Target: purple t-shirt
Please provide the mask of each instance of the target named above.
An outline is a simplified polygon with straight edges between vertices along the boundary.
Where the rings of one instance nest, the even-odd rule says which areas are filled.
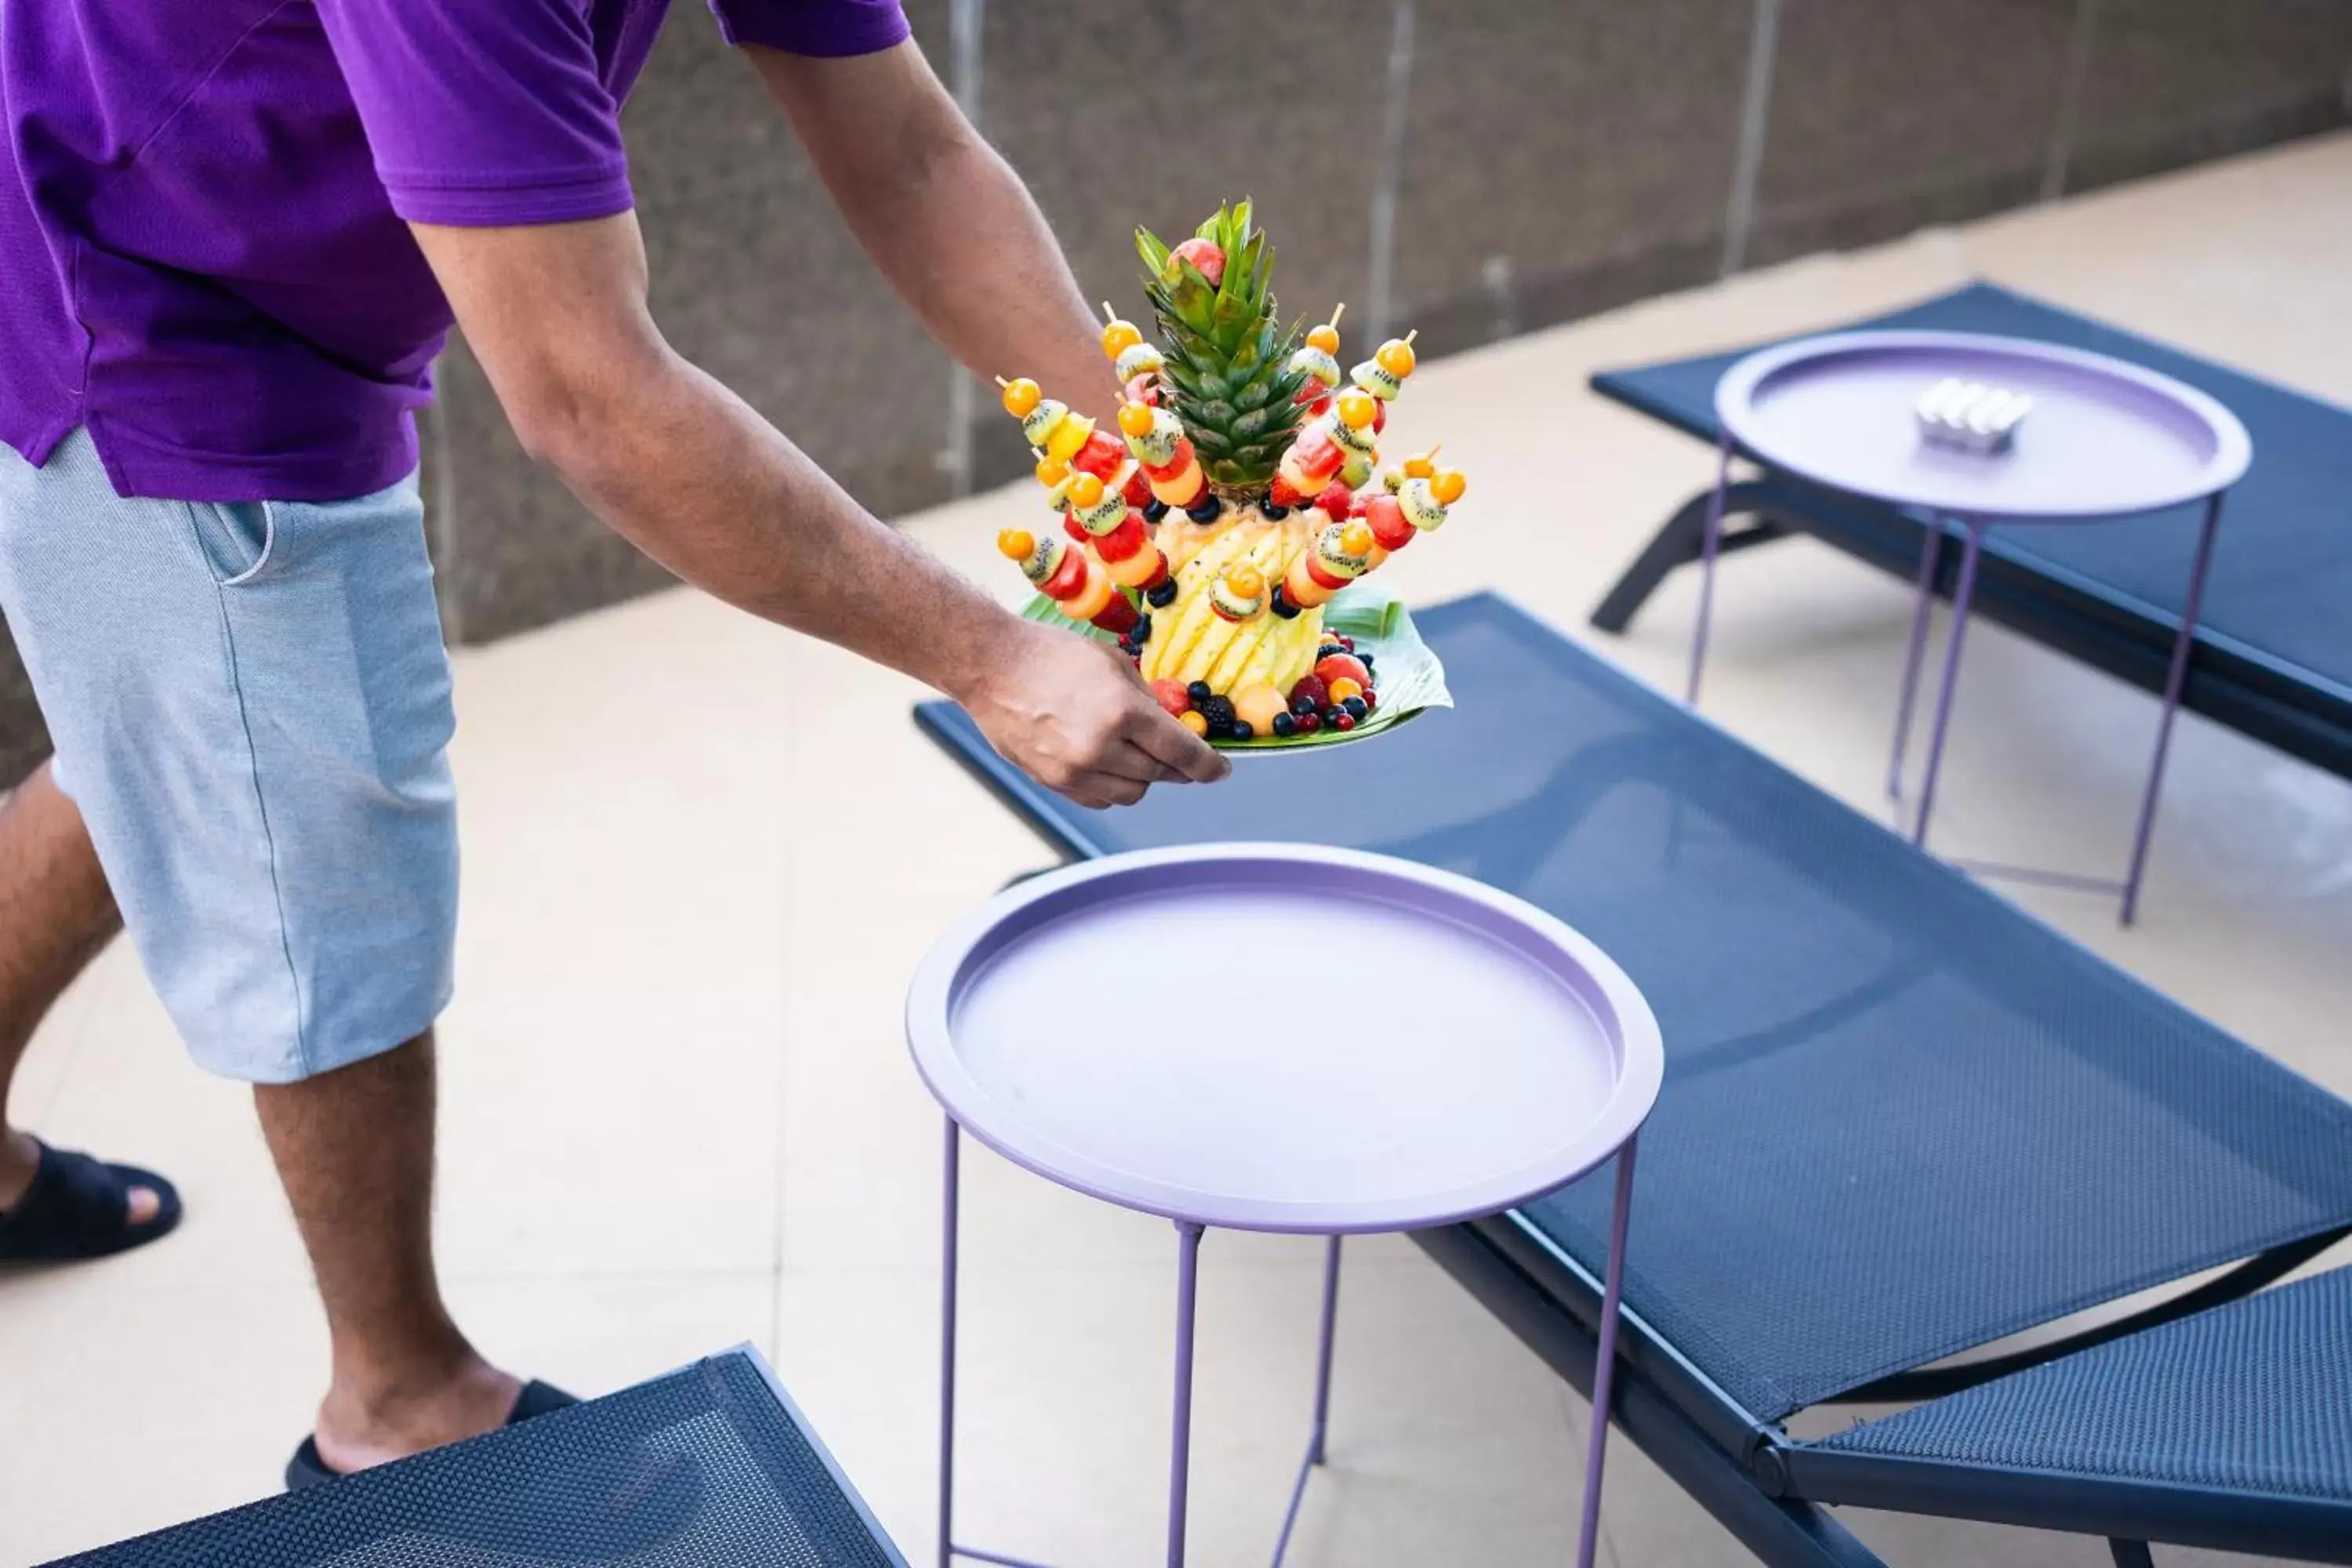
[[[446,302],[402,220],[490,226],[605,217],[632,205],[617,111],[650,50],[668,0],[0,0],[0,104],[6,135],[0,170],[0,437],[36,464],[75,426],[87,426],[117,489],[125,494],[215,501],[341,499],[383,489],[415,465],[415,410],[430,398],[429,367],[452,321]],[[709,0],[728,39],[817,57],[874,53],[907,37],[898,0]]]

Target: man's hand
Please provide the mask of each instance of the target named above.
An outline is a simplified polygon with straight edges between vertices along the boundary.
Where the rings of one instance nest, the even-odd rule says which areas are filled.
[[[677,574],[734,605],[914,676],[965,705],[1008,759],[1090,806],[1134,801],[1150,783],[1223,777],[1225,762],[1166,716],[1116,653],[1062,631],[1022,622],[866,512],[751,408],[670,350],[644,308],[644,260],[633,216],[590,222],[483,229],[412,226],[523,444],[607,521]]]
[[[1230,772],[1230,762],[1170,716],[1137,678],[1129,662],[1109,647],[1054,628],[1021,622],[1014,647],[975,683],[963,703],[994,747],[1030,775],[1083,806],[1096,809],[1135,803],[1153,783],[1216,782]]]

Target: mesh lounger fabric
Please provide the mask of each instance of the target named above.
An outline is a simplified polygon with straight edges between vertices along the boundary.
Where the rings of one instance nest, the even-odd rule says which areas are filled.
[[[1078,855],[1222,839],[1316,841],[1383,851],[1469,874],[1555,912],[1600,943],[1640,984],[1663,1026],[1668,1061],[1663,1098],[1643,1135],[1625,1301],[1754,1416],[1769,1421],[1836,1393],[2182,1274],[2352,1221],[2352,1108],[2248,1048],[1499,599],[1483,595],[1417,615],[1459,701],[1365,745],[1241,762],[1226,784],[1156,791],[1140,807],[1094,815],[1044,794],[1003,766],[959,710],[929,704],[919,720],[1052,837]],[[1602,1261],[1610,1186],[1605,1173],[1531,1207],[1532,1218],[1589,1268]]]
[[[65,1561],[80,1568],[536,1568],[557,1564],[625,1564],[636,1568],[905,1568],[750,1354],[736,1351],[672,1374],[476,1439],[302,1492],[276,1498]]]
[[[2227,500],[2200,623],[2201,641],[2239,649],[2339,714],[2352,710],[2352,638],[2344,632],[2344,608],[2352,595],[2352,412],[1991,285],[1979,284],[1888,315],[1853,323],[1851,330],[1901,328],[1987,332],[2041,340],[2108,354],[2171,376],[2217,397],[2244,422],[2253,438],[2254,464]],[[1989,534],[1988,552],[2065,582],[2092,584],[2160,619],[2167,647],[2183,604],[2200,510],[2192,507],[2127,522],[2045,528],[1998,527]],[[1595,389],[1713,442],[1721,430],[1713,412],[1714,387],[1725,369],[1763,343],[1735,352],[1599,374]]]
[[[2352,1269],[2338,1269],[2040,1366],[1811,1445],[1827,1450],[2326,1500],[2352,1500]]]

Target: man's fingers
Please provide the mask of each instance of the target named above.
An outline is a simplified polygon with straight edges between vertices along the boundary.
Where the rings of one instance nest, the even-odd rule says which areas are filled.
[[[1148,789],[1147,783],[1109,773],[1089,773],[1078,775],[1063,790],[1071,799],[1093,809],[1102,809],[1108,806],[1131,805],[1143,798]]]
[[[1230,774],[1231,762],[1155,704],[1150,709],[1137,710],[1125,730],[1133,743],[1163,767],[1171,782],[1214,783]]]

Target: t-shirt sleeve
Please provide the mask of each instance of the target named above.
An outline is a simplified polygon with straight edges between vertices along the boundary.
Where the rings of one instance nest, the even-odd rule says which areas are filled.
[[[398,216],[410,221],[474,226],[551,223],[609,216],[633,205],[615,101],[600,79],[594,41],[582,0],[314,0],[360,117],[377,173]]]
[[[878,52],[895,46],[910,36],[899,0],[708,0],[728,43],[758,45],[802,56],[841,58]]]

